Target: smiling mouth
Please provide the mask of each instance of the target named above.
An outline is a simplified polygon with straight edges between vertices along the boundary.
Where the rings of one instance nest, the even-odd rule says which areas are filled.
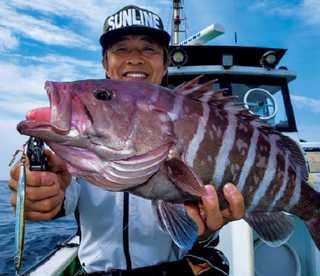
[[[129,78],[132,78],[143,79],[147,78],[149,75],[145,73],[126,73],[122,76]]]

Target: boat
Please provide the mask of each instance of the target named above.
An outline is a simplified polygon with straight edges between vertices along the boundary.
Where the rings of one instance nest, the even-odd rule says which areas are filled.
[[[76,233],[61,244],[56,245],[55,249],[35,264],[30,268],[21,274],[21,276],[75,276],[84,274],[81,267],[79,260],[77,256],[79,245],[79,237]]]
[[[220,24],[216,23],[179,43],[179,25],[184,22],[183,2],[179,0],[173,0],[173,43],[169,50],[171,63],[169,69],[169,88],[173,88],[185,81],[190,80],[199,75],[203,75],[202,81],[218,79],[213,85],[212,89],[228,88],[227,95],[238,95],[236,101],[243,102],[245,106],[250,108],[252,113],[258,115],[279,131],[295,140],[305,150],[307,163],[310,174],[310,184],[319,189],[320,177],[320,142],[300,142],[292,106],[288,84],[296,79],[296,72],[283,66],[276,68],[287,51],[286,49],[255,47],[225,46],[206,46],[201,44],[224,33],[224,29]],[[264,244],[253,230],[242,220],[230,223],[220,231],[220,243],[217,247],[228,257],[232,276],[268,276],[272,275],[291,276],[320,276],[320,253],[315,246],[303,222],[294,216],[295,224],[295,231],[287,243],[277,248],[271,248]],[[81,268],[77,257],[77,246],[70,248],[67,244],[79,244],[79,238],[75,236],[58,249],[56,249],[37,264],[21,275],[81,275]],[[70,270],[70,266],[76,268]]]

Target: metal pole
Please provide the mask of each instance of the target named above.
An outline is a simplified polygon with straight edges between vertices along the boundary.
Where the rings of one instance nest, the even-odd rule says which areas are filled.
[[[179,43],[179,27],[180,23],[179,12],[179,6],[180,0],[173,0],[173,34],[173,45],[178,45]]]
[[[236,22],[235,7],[235,0],[233,0],[233,4],[234,16],[234,27],[235,41],[235,46],[237,46],[237,35],[236,26]]]

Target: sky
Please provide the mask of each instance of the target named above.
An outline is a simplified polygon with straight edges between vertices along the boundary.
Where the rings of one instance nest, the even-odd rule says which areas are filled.
[[[134,0],[130,1],[114,0],[81,0],[77,1],[59,0],[0,0],[0,172],[0,180],[9,180],[9,165],[13,153],[27,141],[27,137],[20,135],[16,130],[16,125],[25,118],[25,113],[30,109],[48,105],[47,95],[43,87],[46,80],[59,81],[72,81],[93,78],[104,78],[104,72],[101,63],[101,49],[99,41],[105,19],[126,5],[133,4],[157,13],[162,19],[166,30],[171,34],[172,0]],[[184,0],[188,37],[214,23],[220,23],[225,29],[225,34],[205,44],[208,45],[234,45],[234,30],[237,30],[238,46],[248,46],[281,48],[289,49],[278,66],[284,66],[297,73],[297,79],[289,84],[289,88],[300,139],[311,141],[320,141],[320,14],[320,0],[223,0]]]

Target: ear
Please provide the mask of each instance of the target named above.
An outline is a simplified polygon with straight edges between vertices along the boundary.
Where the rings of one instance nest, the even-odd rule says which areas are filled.
[[[107,56],[103,57],[102,62],[101,60],[103,68],[105,69],[106,75],[106,76],[110,78],[109,74],[108,73],[108,66],[106,57]]]
[[[164,68],[162,77],[164,77],[168,72],[168,68],[166,68],[168,67]]]
[[[107,70],[107,65],[104,58],[101,60],[102,65],[105,70],[106,72]]]

